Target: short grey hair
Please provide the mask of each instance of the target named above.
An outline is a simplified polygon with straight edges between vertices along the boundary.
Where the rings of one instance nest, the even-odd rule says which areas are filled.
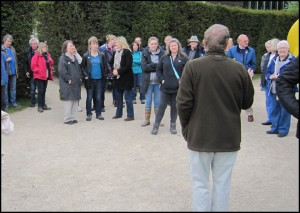
[[[287,40],[282,40],[277,43],[277,48],[278,50],[279,46],[283,44],[284,45],[289,49],[289,44]]]
[[[4,36],[3,39],[3,44],[6,40],[10,39],[9,40],[13,41],[13,37],[10,35],[8,34]]]
[[[39,40],[36,38],[34,37],[30,39],[29,42],[30,47],[31,46],[32,42],[36,41],[37,43],[38,44],[39,44]]]
[[[204,37],[206,45],[209,50],[216,49],[221,49],[225,50],[227,45],[228,40],[230,36],[228,28],[226,26],[219,24],[214,24],[207,29],[204,34]]]

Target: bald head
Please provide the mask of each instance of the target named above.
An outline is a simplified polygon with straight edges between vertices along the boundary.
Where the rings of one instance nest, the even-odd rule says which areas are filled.
[[[248,37],[244,34],[242,34],[237,38],[237,42],[241,47],[245,48],[248,47],[249,41]]]

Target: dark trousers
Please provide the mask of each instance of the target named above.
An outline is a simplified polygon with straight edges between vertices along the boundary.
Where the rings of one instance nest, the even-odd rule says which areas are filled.
[[[105,108],[105,103],[104,105],[105,101],[105,92],[108,86],[108,80],[106,80],[105,83],[102,84],[102,91],[101,95],[102,103],[101,108]]]
[[[161,91],[160,94],[160,102],[159,106],[155,119],[155,123],[160,124],[161,121],[164,115],[166,109],[168,105],[169,102],[170,104],[170,109],[171,107],[170,113],[171,123],[176,123],[177,117],[176,99],[177,93],[166,93]]]
[[[31,100],[31,104],[36,104],[36,92],[37,86],[34,78],[30,78],[30,90]]]
[[[134,117],[134,111],[132,97],[132,89],[126,90],[119,89],[115,88],[117,101],[117,105],[116,116],[121,117],[123,114],[123,97],[125,94],[125,100],[127,111],[127,117],[135,118]]]
[[[42,107],[41,108],[46,106],[45,100],[45,96],[48,82],[48,80],[44,80],[36,79],[35,80],[38,90],[38,107]]]
[[[92,114],[91,107],[92,109],[92,99],[95,107],[96,116],[97,116],[101,115],[101,111],[102,101],[101,97],[102,91],[102,79],[91,79],[91,83],[90,88],[86,89],[87,93],[86,104],[87,116]]]

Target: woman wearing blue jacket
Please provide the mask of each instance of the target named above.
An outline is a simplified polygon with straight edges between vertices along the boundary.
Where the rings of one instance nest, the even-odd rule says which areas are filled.
[[[140,48],[138,43],[135,41],[134,41],[131,46],[132,50],[133,50],[132,54],[133,60],[132,67],[134,75],[134,85],[132,93],[132,99],[134,104],[136,104],[136,97],[137,93],[136,91],[136,87],[138,87],[140,95],[140,100],[142,104],[145,104],[145,93],[143,93],[141,92],[142,74],[142,68],[141,64],[142,52],[138,50]]]
[[[284,137],[288,134],[290,126],[291,118],[291,114],[287,112],[278,100],[276,92],[276,80],[281,73],[284,72],[285,68],[296,58],[289,53],[289,45],[286,40],[282,40],[277,44],[278,52],[278,56],[273,58],[268,68],[266,75],[266,79],[268,83],[269,88],[269,95],[271,96],[272,108],[273,109],[271,115],[272,125],[270,130],[265,133],[270,134],[278,134],[278,137]]]
[[[6,56],[4,52],[2,50],[1,53],[1,110],[4,111],[5,111],[6,107],[5,100],[5,88],[8,83],[7,65],[6,60]]]

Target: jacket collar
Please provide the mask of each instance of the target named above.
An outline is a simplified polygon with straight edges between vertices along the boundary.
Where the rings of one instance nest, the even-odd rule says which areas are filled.
[[[206,55],[221,55],[226,56],[225,51],[224,49],[210,49],[212,50],[208,50],[206,53]]]
[[[241,53],[241,48],[240,50],[239,45],[237,45],[237,52]],[[244,49],[247,50],[249,52],[251,50],[249,49],[251,48],[247,47]]]

